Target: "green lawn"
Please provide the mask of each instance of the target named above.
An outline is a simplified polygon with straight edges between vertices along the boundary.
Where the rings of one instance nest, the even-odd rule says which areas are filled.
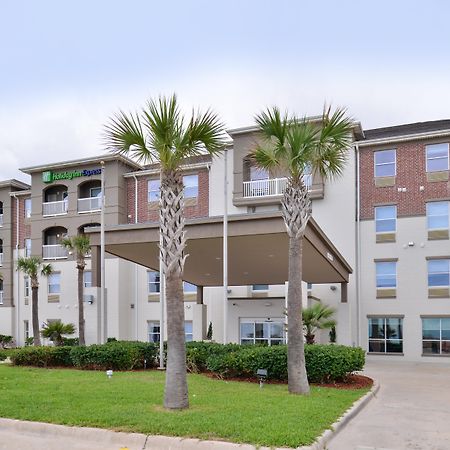
[[[288,395],[286,385],[266,385],[260,390],[257,384],[214,380],[201,375],[189,375],[190,410],[175,412],[165,411],[162,407],[164,374],[156,371],[140,372],[116,372],[110,381],[103,372],[68,370],[23,368],[0,365],[0,416],[19,419],[80,426],[87,426],[142,433],[225,440],[259,445],[295,447],[311,443],[367,390],[342,390],[313,387],[310,397]]]

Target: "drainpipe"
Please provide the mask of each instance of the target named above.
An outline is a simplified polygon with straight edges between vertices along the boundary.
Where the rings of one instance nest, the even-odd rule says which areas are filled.
[[[227,156],[229,151],[225,148],[224,157],[224,205],[223,228],[223,302],[224,300],[223,309],[223,325],[224,329],[223,334],[223,339],[225,345],[228,341],[227,337],[228,317],[228,166],[228,160]]]
[[[138,326],[138,321],[139,315],[138,311],[139,299],[139,292],[138,285],[139,287],[138,278],[138,264],[134,262],[134,269],[135,287],[134,291],[135,295],[134,308],[135,306],[135,327],[136,341],[140,340],[139,339]],[[138,222],[138,183],[137,178],[134,173],[133,176],[135,183],[135,194],[134,217],[134,223],[137,224]]]
[[[16,300],[14,304],[16,308],[16,344],[19,344],[20,316],[20,295],[19,278],[19,274],[16,269],[14,277],[16,281]],[[14,192],[13,196],[16,202],[16,237],[15,254],[13,258],[13,264],[16,268],[17,261],[19,256],[19,229],[20,231],[19,222],[19,200],[16,194]]]
[[[360,309],[361,287],[361,274],[360,270],[361,260],[361,240],[360,207],[360,162],[359,145],[357,142],[355,145],[356,159],[356,284],[356,332],[356,346],[360,346]]]

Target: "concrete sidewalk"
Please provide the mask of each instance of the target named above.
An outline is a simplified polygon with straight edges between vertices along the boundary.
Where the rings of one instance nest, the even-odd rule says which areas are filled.
[[[425,362],[421,363],[413,363],[398,361],[390,361],[368,361],[365,373],[379,381],[381,388],[376,396],[328,445],[327,450],[436,450],[450,450],[450,362],[440,363]]]

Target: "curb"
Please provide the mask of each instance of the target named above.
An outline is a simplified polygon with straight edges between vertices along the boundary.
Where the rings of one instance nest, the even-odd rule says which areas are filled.
[[[370,400],[376,396],[380,388],[380,385],[377,380],[373,380],[372,388],[362,397],[355,402],[336,422],[331,425],[330,429],[325,430],[322,434],[312,445],[299,447],[295,450],[326,450],[326,445],[365,407]]]

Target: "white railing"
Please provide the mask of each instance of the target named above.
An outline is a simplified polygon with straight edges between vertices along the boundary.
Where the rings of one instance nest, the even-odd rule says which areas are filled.
[[[66,248],[59,244],[56,244],[52,245],[43,245],[43,259],[58,259],[67,258],[68,253]]]
[[[3,226],[3,214],[0,214],[0,227]]]
[[[0,253],[0,266],[4,265],[3,264],[3,253],[4,252]]]
[[[287,178],[272,178],[274,179],[259,180],[247,181],[243,182],[243,197],[260,197],[275,196],[282,195],[286,186],[287,182]],[[312,184],[312,175],[304,175],[303,179],[306,186],[310,189]]]
[[[3,305],[3,291],[0,291],[0,305]]]
[[[78,212],[81,213],[92,212],[101,210],[101,197],[92,197],[88,198],[79,198],[78,201]]]
[[[64,201],[44,202],[43,205],[43,216],[51,216],[58,215],[67,214],[68,208],[68,204],[67,200],[62,200]]]

